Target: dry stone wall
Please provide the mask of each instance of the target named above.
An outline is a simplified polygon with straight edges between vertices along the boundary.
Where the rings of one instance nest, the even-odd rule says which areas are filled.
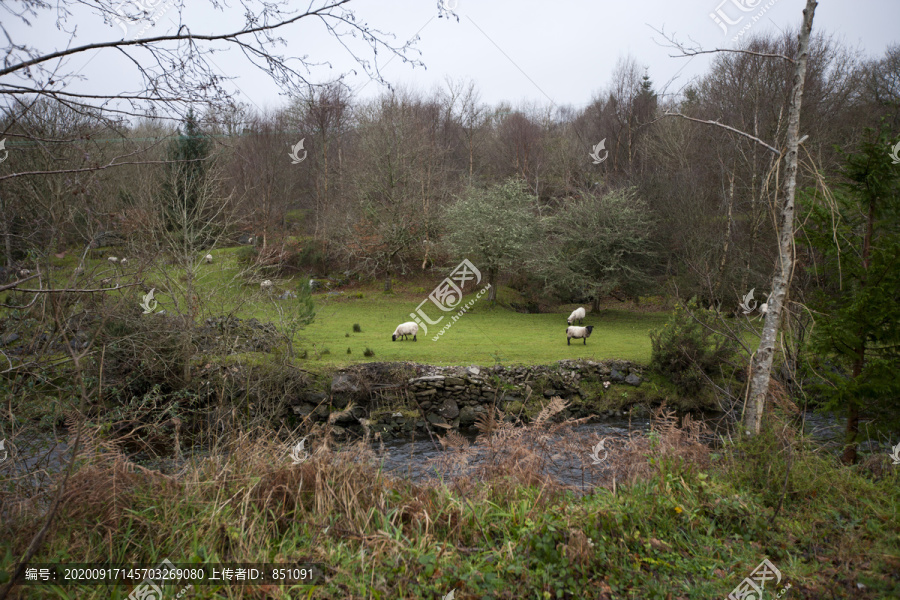
[[[292,413],[309,423],[330,423],[339,434],[377,434],[389,438],[427,429],[438,431],[472,427],[480,416],[494,404],[510,418],[514,415],[525,421],[550,398],[558,396],[571,401],[587,400],[597,389],[619,385],[640,386],[643,367],[627,361],[580,361],[564,360],[550,366],[438,366],[409,363],[371,363],[352,367],[334,373],[327,390],[311,391],[292,402]],[[593,392],[586,391],[584,383],[593,382]]]

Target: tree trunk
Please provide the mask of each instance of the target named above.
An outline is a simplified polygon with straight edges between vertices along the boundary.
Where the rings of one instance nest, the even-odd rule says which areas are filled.
[[[496,279],[496,270],[491,268],[488,272],[488,281],[490,288],[488,299],[491,304],[494,304],[496,300],[496,287],[495,283]]]
[[[713,302],[719,301],[721,304],[721,299],[720,292],[726,266],[732,232],[733,222],[734,186],[735,173],[732,171],[727,199],[727,215],[722,254],[718,270],[717,278],[712,292]]]
[[[803,24],[800,31],[798,51],[789,110],[785,159],[786,169],[780,220],[778,265],[773,280],[771,294],[768,301],[768,310],[759,346],[752,360],[749,396],[744,422],[745,429],[752,435],[760,432],[774,356],[776,339],[781,323],[783,306],[791,279],[794,260],[794,206],[798,155],[800,114],[809,50],[809,42],[816,5],[816,0],[807,0]]]

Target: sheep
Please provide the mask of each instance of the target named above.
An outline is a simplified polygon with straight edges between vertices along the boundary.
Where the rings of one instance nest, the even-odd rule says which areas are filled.
[[[128,260],[127,258],[122,258],[120,262],[120,264],[124,266],[125,265],[127,264]]]
[[[586,312],[583,307],[578,307],[580,308],[575,309],[568,318],[567,321],[569,325],[573,325],[576,320],[583,324],[583,319],[585,318]]]
[[[213,257],[211,254],[207,254],[204,259],[207,264],[211,264],[213,261]]]
[[[117,257],[113,256],[109,256],[107,260],[111,263],[118,263],[119,259]]]
[[[591,334],[594,326],[588,326],[584,327],[576,326],[571,326],[566,329],[567,339],[567,345],[571,345],[571,338],[577,338],[575,339],[584,338],[584,345],[586,345],[586,340]]]
[[[274,283],[270,280],[265,280],[260,283],[260,288],[263,289],[268,290],[274,287]]]
[[[417,341],[418,324],[414,322],[406,322],[397,326],[392,336],[392,341],[396,341],[401,336],[405,338],[409,335],[413,335],[413,341]]]
[[[18,271],[18,276],[21,277],[26,277],[30,275],[31,275],[31,270],[27,269],[22,269]]]

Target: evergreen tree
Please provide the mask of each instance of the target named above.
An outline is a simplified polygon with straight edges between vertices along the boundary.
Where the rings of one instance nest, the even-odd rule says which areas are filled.
[[[210,168],[209,161],[211,146],[210,140],[204,136],[193,109],[189,108],[180,135],[170,144],[167,154],[169,163],[163,188],[163,196],[167,231],[175,234],[192,247],[202,247],[204,240],[196,239],[196,231],[207,231],[206,227],[196,228],[191,225],[204,217],[203,212],[206,204],[203,200],[203,195],[209,193],[207,177]]]
[[[836,189],[833,205],[820,202],[813,205],[807,232],[815,250],[812,273],[825,283],[812,304],[817,313],[812,342],[814,352],[823,357],[817,375],[823,383],[819,387],[826,399],[826,407],[833,410],[844,409],[847,417],[844,462],[855,462],[861,416],[873,418],[883,426],[887,418],[897,418],[897,400],[900,396],[900,279],[900,169],[890,161],[888,134],[868,130],[867,137],[861,144],[858,153],[847,156],[843,174],[847,180]]]

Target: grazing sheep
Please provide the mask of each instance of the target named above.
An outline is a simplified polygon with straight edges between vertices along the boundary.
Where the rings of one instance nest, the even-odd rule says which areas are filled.
[[[580,308],[575,309],[568,318],[567,321],[569,325],[573,325],[576,320],[583,324],[583,319],[585,318],[586,312],[583,307],[578,307]]]
[[[110,256],[107,260],[111,263],[118,263],[119,259],[118,258],[114,256]]]
[[[207,254],[205,257],[205,261],[207,264],[211,264],[213,261],[213,257],[211,254]]]
[[[127,258],[122,258],[120,262],[120,264],[125,265],[127,264],[128,260]]]
[[[577,339],[584,338],[584,345],[586,345],[586,340],[591,334],[594,326],[578,327],[580,326],[571,326],[566,329],[567,339],[567,345],[570,345],[572,337]]]
[[[260,283],[260,288],[263,289],[268,290],[274,287],[274,283],[270,280],[265,280]]]
[[[27,269],[22,269],[18,271],[18,276],[21,277],[26,277],[30,275],[31,274],[31,270]]]
[[[409,335],[413,335],[413,341],[417,341],[418,324],[414,322],[406,322],[399,325],[398,326],[392,336],[392,341],[396,341],[401,336],[405,338]]]

